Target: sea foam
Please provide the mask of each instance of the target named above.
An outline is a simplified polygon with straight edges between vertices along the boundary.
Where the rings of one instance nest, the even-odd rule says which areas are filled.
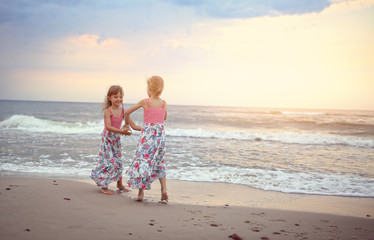
[[[64,134],[78,134],[97,133],[103,130],[103,120],[99,123],[91,122],[82,123],[78,122],[74,123],[63,122],[41,119],[37,118],[33,116],[19,115],[15,115],[1,122],[0,123],[0,128],[21,130],[31,132],[48,133],[48,132]]]
[[[365,138],[361,138],[353,136],[345,136],[328,134],[305,132],[294,132],[290,131],[278,132],[258,132],[246,130],[234,130],[226,131],[203,129],[199,128],[193,129],[171,128],[167,128],[166,131],[167,136],[176,137],[206,138],[221,139],[225,140],[254,141],[258,142],[263,141],[267,141],[278,142],[286,144],[317,145],[344,145],[365,148],[374,148],[374,139]],[[72,134],[100,134],[104,125],[103,120],[95,122],[87,122],[83,123],[79,122],[71,123],[40,119],[33,116],[19,115],[14,115],[6,120],[0,122],[0,128],[8,129],[12,129],[30,132],[45,133]],[[135,135],[139,134],[137,131],[133,131]]]

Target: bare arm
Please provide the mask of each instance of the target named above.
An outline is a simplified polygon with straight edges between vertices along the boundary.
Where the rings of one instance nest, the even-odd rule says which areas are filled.
[[[165,101],[164,109],[165,113],[164,120],[168,119],[167,118],[167,104]]]
[[[127,131],[120,129],[118,129],[112,126],[111,123],[110,116],[111,114],[109,110],[105,110],[104,115],[104,123],[107,130],[107,131],[119,133],[124,134],[128,133],[127,132]]]
[[[145,99],[143,99],[133,106],[127,109],[124,114],[125,118],[125,124],[129,124],[131,125],[130,121],[131,117],[130,119],[130,114],[142,107],[146,106],[146,102]]]
[[[139,131],[143,130],[142,129],[138,124],[137,126],[131,118],[130,116],[129,121],[129,125],[130,125],[132,129]]]

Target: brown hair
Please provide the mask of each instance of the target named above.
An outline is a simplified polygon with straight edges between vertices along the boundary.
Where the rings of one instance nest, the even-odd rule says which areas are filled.
[[[120,92],[123,96],[124,94],[122,87],[118,85],[112,85],[108,90],[107,94],[102,105],[102,111],[106,111],[104,110],[106,109],[112,106],[111,100],[110,102],[108,98],[110,97],[110,96],[118,94]]]
[[[164,88],[164,83],[163,79],[159,76],[151,76],[147,81],[148,87],[153,94],[154,92],[156,96],[160,96]]]

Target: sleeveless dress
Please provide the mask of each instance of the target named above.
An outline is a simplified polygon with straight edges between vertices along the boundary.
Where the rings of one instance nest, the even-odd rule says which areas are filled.
[[[91,178],[95,181],[97,185],[103,188],[107,188],[110,183],[120,180],[122,180],[122,176],[123,168],[121,156],[121,135],[122,134],[108,131],[104,125],[104,129],[101,135],[101,140],[99,150],[99,160],[95,168],[91,172]],[[121,117],[114,117],[112,111],[108,108],[111,113],[111,126],[120,129],[124,115],[124,110],[122,109]]]
[[[138,143],[134,159],[130,166],[126,172],[130,178],[127,182],[128,186],[135,189],[140,189],[147,190],[151,189],[151,183],[158,179],[166,176],[166,172],[164,164],[165,146],[165,134],[164,125],[165,109],[164,111],[165,101],[164,101],[162,108],[150,108],[149,99],[146,99],[148,108],[144,109],[143,126]]]

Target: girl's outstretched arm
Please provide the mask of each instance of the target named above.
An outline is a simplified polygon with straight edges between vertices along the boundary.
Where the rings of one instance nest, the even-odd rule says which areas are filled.
[[[135,123],[131,118],[130,116],[129,120],[129,124],[133,130],[141,131],[142,129],[140,126],[135,124]]]
[[[133,106],[127,109],[124,114],[125,118],[125,124],[129,124],[130,126],[130,114],[142,107],[144,108],[146,105],[146,101],[147,100],[143,99]]]

